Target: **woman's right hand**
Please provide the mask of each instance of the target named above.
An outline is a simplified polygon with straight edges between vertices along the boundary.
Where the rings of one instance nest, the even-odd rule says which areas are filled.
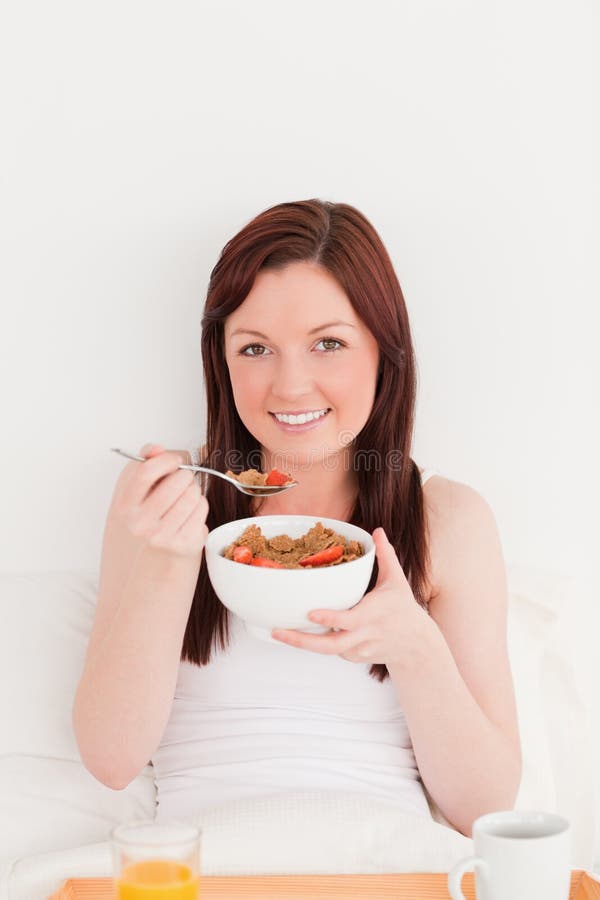
[[[121,475],[118,495],[115,499],[115,512],[132,535],[141,540],[143,545],[171,556],[200,560],[208,532],[206,522],[209,506],[206,496],[202,492],[192,471],[178,469],[179,465],[186,461],[180,452],[166,450],[159,445],[147,444],[140,451],[140,455],[146,457],[143,463],[132,461],[126,465]]]

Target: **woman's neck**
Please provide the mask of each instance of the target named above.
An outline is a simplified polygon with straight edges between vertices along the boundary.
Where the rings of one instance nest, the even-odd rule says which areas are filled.
[[[307,515],[313,517],[336,519],[340,521],[349,521],[356,504],[357,495],[354,495],[348,502],[329,505],[317,501],[314,506],[304,504],[293,507],[289,504],[284,506],[279,498],[264,498],[251,500],[251,516],[278,515]]]

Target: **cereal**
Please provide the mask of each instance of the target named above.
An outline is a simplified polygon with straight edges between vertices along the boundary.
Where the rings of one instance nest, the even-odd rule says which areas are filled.
[[[289,473],[283,473],[276,469],[271,470],[269,473],[262,473],[255,469],[249,469],[237,474],[227,469],[226,475],[235,479],[246,486],[269,486],[276,485],[278,486],[290,483],[294,480]]]
[[[269,562],[278,564],[277,567],[300,569],[305,568],[323,568],[351,561],[365,554],[364,549],[358,541],[346,539],[318,521],[307,533],[295,539],[285,534],[268,539],[263,535],[260,527],[255,524],[248,526],[236,541],[227,547],[223,554],[225,558],[242,563],[270,567]],[[235,548],[248,547],[253,555],[249,558],[247,552],[241,553]]]

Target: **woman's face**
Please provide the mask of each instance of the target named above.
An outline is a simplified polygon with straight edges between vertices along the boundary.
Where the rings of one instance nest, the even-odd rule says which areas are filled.
[[[374,336],[355,313],[349,299],[334,277],[314,262],[294,262],[279,270],[260,271],[246,300],[225,321],[225,352],[237,410],[242,421],[263,447],[274,453],[297,454],[297,459],[305,458],[309,449],[336,452],[351,442],[367,422],[374,399],[380,351]],[[274,414],[319,414],[325,410],[326,414],[302,423],[279,422]]]

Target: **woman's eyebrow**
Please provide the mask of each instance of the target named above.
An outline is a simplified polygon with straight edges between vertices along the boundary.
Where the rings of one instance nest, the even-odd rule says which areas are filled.
[[[332,322],[326,323],[308,331],[307,334],[311,335],[327,328],[340,326],[340,325],[354,328],[355,326],[350,323],[339,321]],[[269,341],[268,336],[260,332],[246,329],[238,329],[231,333],[231,337],[243,333],[259,337]]]

